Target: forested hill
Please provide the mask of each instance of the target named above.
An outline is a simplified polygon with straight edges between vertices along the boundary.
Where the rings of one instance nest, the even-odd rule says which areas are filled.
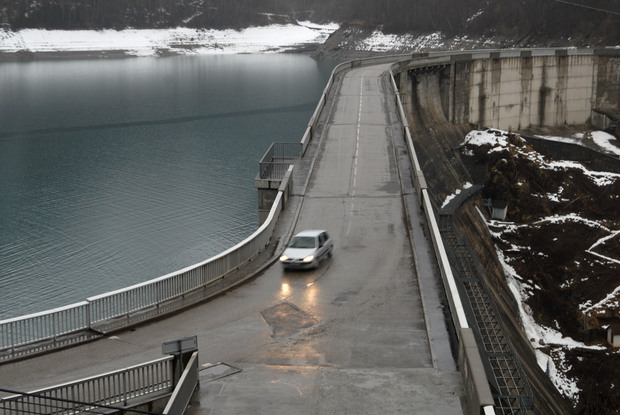
[[[600,44],[620,45],[620,0],[364,0],[232,0],[0,0],[0,23],[4,29],[17,30],[28,28],[77,30],[186,27],[219,29],[266,25],[304,20],[323,22],[353,23],[367,27],[380,27],[387,33],[443,31],[447,36],[468,35],[481,35],[544,37],[581,37]]]

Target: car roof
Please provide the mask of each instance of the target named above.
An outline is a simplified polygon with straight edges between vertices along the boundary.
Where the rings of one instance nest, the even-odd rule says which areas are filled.
[[[304,230],[294,235],[297,236],[310,236],[315,237],[324,232],[327,232],[324,230],[316,229],[313,229],[309,230]]]

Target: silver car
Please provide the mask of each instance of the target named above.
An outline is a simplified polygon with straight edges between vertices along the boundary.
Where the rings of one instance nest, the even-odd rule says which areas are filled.
[[[328,233],[324,230],[304,230],[294,236],[280,258],[281,263],[285,269],[302,269],[317,268],[322,260],[332,256],[333,250],[333,243]]]

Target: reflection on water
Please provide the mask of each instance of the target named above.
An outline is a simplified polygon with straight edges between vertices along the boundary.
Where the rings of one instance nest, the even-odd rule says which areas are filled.
[[[163,275],[215,255],[244,239],[257,228],[257,201],[253,181],[260,158],[272,141],[300,141],[334,63],[314,61],[303,55],[241,55],[110,60],[9,63],[0,63],[0,293],[0,319],[45,310]]]

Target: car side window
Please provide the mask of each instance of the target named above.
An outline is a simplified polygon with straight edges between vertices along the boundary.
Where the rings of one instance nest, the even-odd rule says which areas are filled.
[[[326,233],[324,232],[319,235],[320,246],[322,247],[326,242],[328,238]]]

